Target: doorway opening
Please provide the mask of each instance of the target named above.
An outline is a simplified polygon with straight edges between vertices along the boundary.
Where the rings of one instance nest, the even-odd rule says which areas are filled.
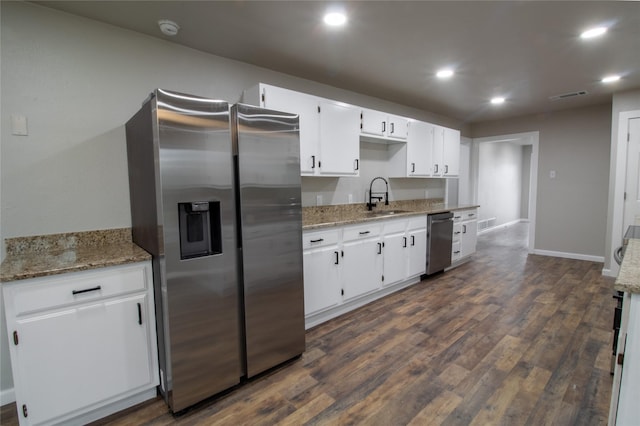
[[[535,245],[536,211],[539,142],[539,132],[528,132],[515,134],[501,135],[473,139],[470,145],[469,203],[481,205],[478,212],[478,223],[480,232],[503,228],[519,222],[528,222],[528,252],[533,254]],[[460,186],[464,187],[466,183],[460,182]]]

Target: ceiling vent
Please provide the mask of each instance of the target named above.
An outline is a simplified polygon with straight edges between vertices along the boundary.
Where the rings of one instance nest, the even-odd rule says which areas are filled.
[[[588,95],[588,91],[577,91],[575,92],[571,92],[557,95],[549,97],[550,100],[553,101],[561,100],[575,97]]]

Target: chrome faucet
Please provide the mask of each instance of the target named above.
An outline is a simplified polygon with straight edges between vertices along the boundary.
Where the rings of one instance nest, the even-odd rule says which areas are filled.
[[[389,205],[388,184],[387,180],[382,177],[376,177],[370,182],[369,197],[369,202],[367,203],[367,207],[369,211],[378,204],[373,202],[374,199],[378,201],[382,201],[384,199],[385,205]],[[374,182],[379,179],[384,180],[386,187],[385,192],[372,192],[372,187]],[[379,196],[384,194],[384,198],[381,196]]]

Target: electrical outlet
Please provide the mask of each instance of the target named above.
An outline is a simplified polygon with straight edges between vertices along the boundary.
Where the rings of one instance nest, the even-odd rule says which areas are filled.
[[[316,204],[317,206],[321,206],[323,202],[323,198],[322,195],[317,195],[316,198]]]

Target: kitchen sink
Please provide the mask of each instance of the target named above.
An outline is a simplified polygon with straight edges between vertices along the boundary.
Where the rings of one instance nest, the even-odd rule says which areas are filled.
[[[407,213],[411,213],[411,211],[407,210],[403,210],[393,209],[395,210],[371,211],[367,212],[366,215],[370,217],[374,217],[391,216],[396,214]]]

